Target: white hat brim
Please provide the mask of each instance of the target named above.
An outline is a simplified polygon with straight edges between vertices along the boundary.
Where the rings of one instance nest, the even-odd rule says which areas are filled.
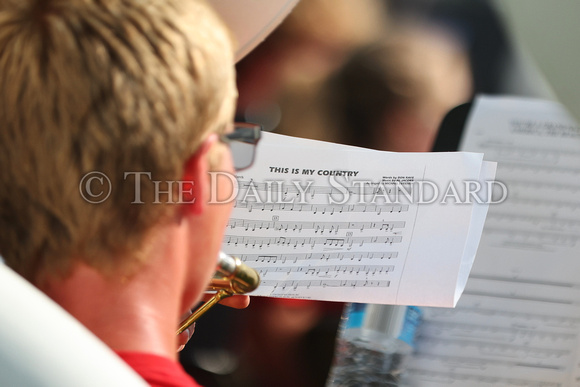
[[[240,60],[266,38],[282,21],[292,10],[299,0],[210,0],[209,3],[218,13],[232,32],[237,42],[237,49],[235,55],[236,63]]]

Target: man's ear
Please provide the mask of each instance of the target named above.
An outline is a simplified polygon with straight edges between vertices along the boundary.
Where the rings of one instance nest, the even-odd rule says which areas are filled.
[[[209,199],[210,189],[210,184],[208,176],[209,168],[209,160],[207,155],[211,147],[217,140],[217,135],[213,134],[205,139],[194,154],[185,162],[182,183],[183,190],[182,195],[182,212],[184,213],[197,215],[202,214]]]

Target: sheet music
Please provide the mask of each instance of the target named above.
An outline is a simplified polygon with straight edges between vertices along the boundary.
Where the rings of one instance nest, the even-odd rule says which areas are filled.
[[[264,133],[255,166],[237,176],[239,190],[223,243],[223,250],[239,257],[261,273],[262,283],[252,295],[337,301],[452,306],[457,302],[473,260],[487,208],[486,204],[469,203],[454,205],[448,198],[441,204],[447,186],[464,187],[466,181],[478,181],[484,187],[488,181],[493,181],[495,170],[493,163],[483,162],[482,154],[466,153],[426,154],[406,154],[374,151],[268,133]],[[487,194],[484,188],[480,194],[484,198]]]
[[[416,354],[409,368],[416,386],[464,386],[468,387],[491,386],[580,386],[580,246],[578,242],[580,235],[580,131],[578,126],[558,103],[526,99],[481,97],[474,102],[460,149],[485,153],[485,157],[498,161],[497,178],[508,186],[508,199],[504,202],[490,207],[476,260],[463,295],[455,309],[427,308]]]

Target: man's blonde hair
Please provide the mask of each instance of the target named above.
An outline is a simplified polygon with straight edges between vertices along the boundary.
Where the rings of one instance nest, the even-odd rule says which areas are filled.
[[[113,255],[123,255],[138,258],[149,229],[176,207],[152,203],[152,186],[144,176],[140,195],[145,204],[131,204],[135,197],[134,174],[126,178],[126,172],[151,172],[151,180],[174,181],[182,177],[184,164],[211,130],[216,130],[219,112],[233,78],[233,58],[229,35],[218,19],[203,2],[190,0],[0,0],[0,253],[11,267],[32,281],[43,272],[64,276],[73,260],[78,259],[105,272],[124,263],[111,261]],[[81,178],[94,170],[107,176],[112,186],[111,197],[99,204],[91,204],[84,199],[79,190]]]

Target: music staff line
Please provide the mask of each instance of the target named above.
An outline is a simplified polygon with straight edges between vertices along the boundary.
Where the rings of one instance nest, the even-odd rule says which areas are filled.
[[[524,180],[510,179],[509,184],[510,188],[517,186],[521,186],[525,188],[531,188],[535,190],[544,188],[552,190],[561,191],[567,191],[573,193],[580,191],[580,185],[574,184],[567,184],[544,181],[545,182],[540,181]]]
[[[482,368],[492,366],[509,367],[507,368],[516,367],[524,367],[541,368],[551,370],[556,370],[565,371],[566,367],[543,363],[528,363],[518,360],[516,360],[485,358],[484,359],[475,357],[446,355],[435,353],[422,353],[420,350],[413,355],[414,358],[455,364],[458,368],[466,367],[470,369],[476,365]]]
[[[561,383],[544,382],[540,382],[533,380],[527,380],[519,378],[510,378],[495,376],[474,375],[465,373],[460,373],[456,371],[452,373],[421,369],[412,367],[410,367],[409,372],[415,377],[419,378],[424,377],[431,381],[436,378],[444,383],[449,384],[454,381],[458,381],[482,383],[486,383],[504,387],[562,387]]]
[[[336,213],[350,212],[367,213],[375,213],[379,215],[383,213],[397,213],[406,212],[410,209],[408,204],[352,204],[345,205],[333,204],[317,204],[295,203],[273,203],[251,202],[238,200],[235,204],[235,208],[247,209],[249,213],[255,210],[262,211],[271,211],[310,212],[314,214],[320,213],[321,215],[327,214],[332,215]]]
[[[542,302],[547,302],[555,304],[570,305],[579,304],[573,300],[567,299],[563,299],[547,296],[542,297],[527,295],[520,295],[508,293],[494,292],[492,290],[488,291],[474,291],[466,289],[463,293],[463,295],[476,296],[480,296],[492,298],[497,298],[509,300],[527,301]]]
[[[358,230],[363,231],[366,229],[370,229],[382,231],[391,231],[396,228],[404,228],[407,222],[403,221],[362,222],[317,222],[295,221],[280,221],[276,220],[271,221],[251,220],[236,218],[231,218],[227,224],[230,229],[242,228],[246,231],[266,230],[285,231],[293,231],[312,230],[316,233],[324,234],[326,232],[335,234],[340,230]]]
[[[434,331],[438,331],[438,336],[445,337],[444,331],[449,333],[447,334],[457,336],[457,331],[462,331],[466,332],[471,336],[479,335],[489,333],[493,334],[494,339],[500,338],[505,341],[513,339],[532,339],[556,341],[573,342],[576,338],[578,334],[566,332],[552,332],[544,330],[538,330],[535,328],[515,328],[512,326],[506,327],[476,324],[442,321],[429,321],[422,329],[422,334],[429,336],[435,336]],[[433,334],[428,334],[433,331]]]
[[[256,262],[279,263],[285,264],[287,261],[296,263],[298,261],[321,261],[338,260],[342,262],[343,260],[350,261],[375,260],[394,259],[398,257],[398,252],[372,252],[358,253],[344,252],[322,253],[306,253],[284,254],[276,255],[278,254],[241,254],[240,259],[245,262],[250,263]]]
[[[565,155],[571,156],[580,157],[580,152],[575,150],[557,149],[550,148],[530,147],[519,147],[512,144],[498,144],[493,142],[491,143],[481,143],[480,145],[482,149],[501,149],[501,151],[514,153],[517,154],[551,154],[556,156]]]
[[[306,195],[312,198],[317,195],[329,195],[339,192],[336,188],[328,185],[321,186],[319,185],[305,184],[299,188],[293,183],[282,180],[278,181],[262,182],[238,180],[238,187],[241,192],[250,188],[255,190],[281,194],[284,199],[290,196]],[[350,195],[375,195],[394,194],[398,189],[400,193],[402,187],[410,186],[414,182],[393,182],[380,181],[376,182],[364,182],[364,184],[357,184],[353,186],[342,186],[341,190]],[[408,193],[408,188],[404,188]]]
[[[554,153],[548,154],[533,152],[520,152],[520,153],[507,150],[496,150],[491,152],[494,156],[494,160],[498,160],[502,162],[506,162],[510,161],[515,162],[519,162],[523,160],[528,161],[541,162],[539,163],[555,165],[559,162],[561,158],[558,154]]]
[[[272,246],[286,246],[296,248],[309,246],[313,248],[317,245],[321,245],[328,248],[345,248],[350,249],[354,245],[361,247],[365,244],[382,244],[389,245],[402,242],[402,236],[370,236],[334,238],[324,237],[257,237],[253,237],[230,235],[226,235],[224,239],[224,244],[228,246],[240,247],[241,246],[253,248],[266,248]]]
[[[501,213],[495,212],[489,212],[487,216],[488,219],[495,219],[499,221],[506,221],[511,222],[518,221],[528,223],[535,226],[541,226],[547,229],[560,228],[564,228],[568,230],[571,228],[580,228],[580,220],[572,219],[570,218],[566,219],[561,217],[557,218],[546,216],[522,215],[523,214],[503,212]]]
[[[580,235],[576,234],[572,234],[540,232],[525,230],[520,230],[505,228],[493,227],[489,227],[484,230],[484,234],[498,234],[502,236],[508,236],[511,238],[518,238],[518,241],[524,243],[532,243],[535,245],[545,244],[550,245],[555,245],[563,247],[574,247],[580,238]]]
[[[510,310],[499,310],[480,307],[470,307],[462,306],[461,309],[449,309],[451,308],[433,310],[431,316],[433,318],[453,318],[458,314],[463,314],[480,316],[483,318],[489,318],[490,316],[507,318],[511,319],[516,318],[529,323],[539,323],[550,326],[567,329],[576,329],[580,328],[580,318],[576,317],[548,315],[538,313],[522,312]]]
[[[521,197],[513,196],[508,199],[510,203],[514,204],[529,205],[536,207],[550,208],[554,208],[559,209],[564,208],[568,209],[572,211],[576,211],[579,207],[580,202],[574,201],[563,201],[543,199],[526,197]]]
[[[532,278],[528,278],[517,276],[501,275],[490,275],[478,274],[470,273],[470,280],[480,280],[500,282],[515,284],[524,284],[538,286],[548,286],[567,289],[580,288],[580,283],[576,282],[568,282],[554,281]]]
[[[576,175],[580,174],[580,168],[553,166],[538,164],[532,165],[521,162],[505,161],[497,160],[502,162],[500,163],[502,170],[504,169],[515,170],[529,170],[535,173],[539,173],[540,171],[544,171],[551,174],[557,173],[566,174],[571,174]]]
[[[546,359],[551,358],[559,358],[571,355],[570,349],[547,348],[541,347],[533,347],[526,344],[514,344],[503,342],[492,342],[488,340],[485,341],[459,338],[441,338],[421,335],[421,341],[435,343],[441,345],[451,347],[472,348],[481,355],[503,355],[511,358],[515,357],[524,358],[530,356],[536,358]]]
[[[350,287],[354,288],[361,287],[371,287],[375,288],[380,287],[386,288],[390,286],[391,281],[385,280],[290,280],[286,281],[264,280],[260,283],[260,287],[272,287],[275,289],[273,290],[291,288],[296,289],[299,287],[311,288],[312,287],[342,287],[340,288]]]
[[[395,266],[393,265],[325,265],[321,266],[297,267],[290,267],[270,266],[264,267],[256,266],[252,267],[261,274],[272,272],[279,273],[303,273],[307,275],[321,275],[328,276],[344,274],[361,275],[359,274],[372,275],[394,272]]]

